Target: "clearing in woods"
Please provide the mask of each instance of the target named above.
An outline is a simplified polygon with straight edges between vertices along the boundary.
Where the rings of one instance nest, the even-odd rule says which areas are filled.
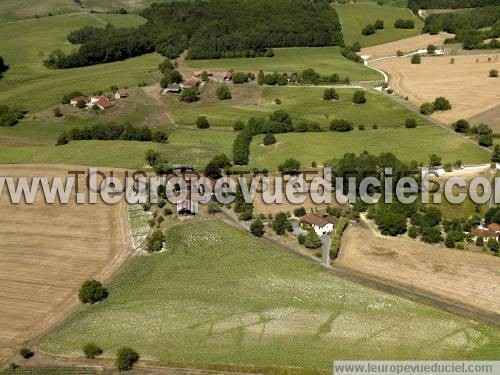
[[[78,289],[83,281],[90,278],[107,281],[123,262],[131,251],[131,247],[126,208],[124,204],[110,205],[99,203],[92,205],[77,205],[74,201],[74,196],[67,205],[57,204],[49,205],[45,204],[39,190],[37,204],[12,205],[4,193],[0,202],[0,239],[0,256],[2,263],[0,274],[0,305],[8,308],[0,309],[0,363],[14,351],[20,344],[37,336],[61,320],[78,306]],[[82,167],[64,167],[36,165],[19,166],[5,165],[0,167],[0,175],[16,177],[25,176],[67,177],[67,170],[82,170]],[[80,179],[80,187],[84,187],[84,178]],[[115,171],[115,175],[119,175],[120,171]]]
[[[450,124],[460,119],[467,119],[489,110],[497,106],[500,95],[500,85],[497,78],[489,78],[489,70],[494,69],[500,70],[500,54],[495,52],[478,55],[468,55],[449,57],[423,57],[421,64],[411,64],[409,57],[399,58],[392,58],[373,62],[371,65],[388,73],[390,77],[390,84],[394,91],[403,97],[408,96],[409,100],[417,105],[427,102],[432,102],[437,97],[442,96],[448,99],[452,106],[452,110],[436,112],[431,116],[442,122]],[[451,58],[455,60],[451,64]],[[460,77],[468,77],[461,80]]]
[[[450,38],[454,35],[442,32],[441,32],[435,35],[425,34],[420,35],[388,43],[362,48],[359,54],[363,56],[371,56],[375,57],[388,56],[396,56],[397,51],[401,51],[405,53],[418,50],[419,49],[426,48],[430,44],[438,46],[443,44],[446,38]]]
[[[218,70],[221,71],[232,69],[236,71],[243,71],[247,72],[251,71],[256,73],[260,70],[271,73],[276,71],[280,72],[297,73],[309,68],[315,69],[318,73],[328,75],[336,73],[343,77],[347,76],[353,81],[367,81],[380,80],[384,77],[377,72],[364,66],[363,64],[356,63],[345,58],[340,54],[340,47],[296,47],[292,48],[274,48],[275,57],[238,58],[232,59],[200,60],[186,60],[185,63],[192,69]]]
[[[448,300],[456,301],[490,312],[497,313],[500,309],[500,291],[497,286],[500,285],[500,258],[491,255],[478,252],[453,250],[440,245],[430,245],[416,239],[411,239],[407,236],[389,237],[380,235],[375,228],[369,228],[365,222],[361,222],[358,226],[351,226],[346,232],[343,238],[340,254],[335,263],[360,272],[407,286],[430,292]]]
[[[423,22],[418,18],[407,8],[394,7],[390,5],[379,6],[376,3],[365,2],[361,3],[349,3],[347,4],[335,3],[334,7],[338,13],[342,26],[342,30],[346,45],[351,45],[355,42],[359,42],[363,46],[370,46],[385,43],[418,35],[422,31]],[[377,30],[375,34],[367,36],[362,35],[361,31],[366,25],[371,24],[373,25],[376,20],[384,20],[384,28]],[[415,29],[398,29],[394,27],[394,22],[398,19],[412,19],[415,23]]]
[[[129,343],[145,358],[166,365],[182,362],[199,367],[212,364],[260,367],[267,366],[329,369],[333,359],[497,359],[500,346],[500,330],[492,326],[481,324],[426,306],[360,286],[335,277],[329,272],[246,232],[214,220],[205,221],[197,220],[182,223],[168,230],[165,253],[133,258],[120,271],[109,285],[110,297],[101,303],[84,307],[44,337],[38,345],[41,350],[57,354],[81,356],[81,346],[90,340],[103,348],[105,357],[109,357],[125,343]]]

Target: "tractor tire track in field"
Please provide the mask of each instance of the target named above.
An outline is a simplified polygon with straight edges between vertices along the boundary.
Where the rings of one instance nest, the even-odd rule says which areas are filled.
[[[394,283],[386,281],[336,265],[324,266],[315,257],[308,255],[286,245],[279,241],[264,235],[263,239],[270,242],[275,245],[284,250],[299,256],[306,260],[330,271],[337,276],[354,283],[411,300],[420,303],[434,307],[466,318],[490,324],[500,325],[500,315],[487,312],[465,305],[459,303],[446,300],[434,294],[413,289]],[[249,231],[249,226],[241,223],[226,212],[226,209],[222,209],[223,218],[235,227]]]

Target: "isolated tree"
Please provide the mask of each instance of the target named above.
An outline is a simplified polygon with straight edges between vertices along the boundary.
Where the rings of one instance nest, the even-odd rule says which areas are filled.
[[[217,98],[220,100],[227,100],[232,98],[231,92],[226,84],[222,84],[217,87],[216,92]]]
[[[374,34],[375,34],[376,31],[374,25],[370,24],[368,24],[362,29],[361,34],[367,36]]]
[[[196,127],[199,129],[206,129],[210,127],[210,125],[206,117],[204,116],[199,116],[196,120]]]
[[[484,135],[480,135],[478,139],[478,143],[482,146],[487,147],[489,147],[493,145],[493,136],[490,134],[486,134]]]
[[[33,357],[34,353],[29,349],[25,347],[21,348],[19,353],[23,358],[28,359],[32,357]]]
[[[324,90],[323,100],[328,100],[326,101],[333,100],[337,100],[339,99],[339,95],[338,94],[334,88],[328,88]]]
[[[164,245],[165,239],[165,235],[164,235],[162,230],[155,230],[149,237],[147,241],[147,246],[146,248],[148,252],[157,252],[162,250]]]
[[[236,72],[238,73],[234,73],[232,77],[232,80],[234,84],[240,84],[248,82],[248,77],[247,73],[241,72]]]
[[[157,162],[161,160],[161,156],[159,152],[155,150],[150,149],[146,151],[146,160],[150,166],[153,166],[158,163]]]
[[[441,165],[442,158],[439,156],[435,154],[431,154],[433,155],[430,155],[430,165],[433,166],[437,166]]]
[[[345,132],[353,130],[353,126],[352,122],[342,119],[335,119],[331,121],[330,126],[330,130],[332,131]]]
[[[499,243],[496,239],[492,238],[490,238],[489,240],[488,238],[487,244],[486,244],[489,250],[494,252],[498,252],[499,250]]]
[[[263,71],[259,71],[258,73],[257,80],[258,85],[263,85],[264,83],[265,75]]]
[[[258,218],[251,224],[250,229],[251,233],[255,236],[258,237],[262,237],[264,233],[264,225],[260,219]]]
[[[366,99],[365,92],[362,90],[359,90],[355,91],[352,98],[352,102],[356,104],[361,104],[366,103]]]
[[[494,69],[491,69],[489,72],[489,77],[493,78],[497,78],[498,76],[498,70]]]
[[[115,364],[118,370],[122,371],[126,371],[132,369],[134,364],[139,360],[139,354],[132,349],[127,347],[122,347],[117,352]]]
[[[183,90],[180,95],[179,98],[181,101],[189,103],[194,102],[200,100],[198,88],[196,87],[192,87]]]
[[[79,291],[79,298],[82,303],[88,303],[92,304],[100,301],[104,299],[108,296],[108,292],[106,288],[98,281],[94,280],[86,280],[82,285]]]
[[[374,28],[377,29],[384,29],[384,21],[379,19],[374,22]]]
[[[82,350],[86,358],[92,359],[98,356],[103,353],[102,349],[94,343],[88,343],[83,346]]]
[[[434,111],[438,111],[451,110],[452,107],[450,103],[446,98],[442,97],[437,97],[433,103],[433,105]]]
[[[9,67],[5,64],[4,60],[0,55],[0,74],[8,70]]]
[[[310,231],[309,231],[305,238],[304,245],[307,248],[312,249],[316,249],[322,246],[322,244],[321,240],[317,234],[312,230]]]
[[[434,111],[434,107],[432,103],[426,102],[420,106],[420,112],[425,115],[431,115]]]
[[[161,87],[166,88],[168,85],[173,84],[178,84],[184,81],[182,74],[178,71],[174,69],[172,70],[166,70],[164,74],[164,76],[160,82]]]
[[[285,232],[290,230],[292,226],[285,212],[279,212],[275,217],[273,221],[272,226],[273,230],[279,235],[283,235]]]
[[[498,145],[495,145],[493,151],[491,161],[494,163],[500,163],[500,145],[496,144]]]
[[[298,160],[291,158],[286,160],[285,161],[285,162],[278,166],[278,170],[283,174],[295,174],[299,173],[301,164]]]
[[[434,45],[430,44],[427,47],[427,53],[431,55],[435,54],[435,53],[437,49],[438,48]]]
[[[263,143],[266,146],[268,146],[276,143],[276,139],[274,135],[272,133],[268,133],[264,136]]]
[[[405,127],[408,128],[416,128],[417,126],[417,120],[414,118],[407,118],[405,122]]]
[[[411,59],[411,63],[414,64],[420,64],[421,62],[421,56],[419,54],[415,54],[413,55],[412,55]]]
[[[456,122],[453,125],[455,132],[462,133],[466,133],[470,131],[470,126],[469,122],[463,119],[461,119]]]

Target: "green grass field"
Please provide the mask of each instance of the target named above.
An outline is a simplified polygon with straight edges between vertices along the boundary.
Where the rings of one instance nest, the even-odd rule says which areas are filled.
[[[373,2],[366,2],[364,3],[335,4],[334,7],[338,12],[342,27],[345,42],[348,46],[355,42],[360,42],[362,46],[370,46],[389,42],[410,37],[420,34],[423,25],[422,21],[415,17],[409,9],[405,8],[396,7],[389,5],[380,6]],[[378,19],[384,20],[384,28],[369,36],[363,36],[360,31],[368,24],[372,24]],[[413,19],[415,22],[415,29],[406,30],[393,28],[394,22],[398,19]]]
[[[320,164],[329,159],[342,157],[346,153],[360,153],[366,150],[373,154],[377,155],[383,152],[391,152],[404,161],[408,162],[413,161],[428,163],[430,154],[439,154],[443,159],[443,163],[461,160],[465,163],[488,163],[491,157],[489,153],[435,126],[426,126],[413,129],[385,129],[358,131],[346,133],[331,132],[321,133],[292,133],[276,135],[277,144],[270,146],[263,146],[262,142],[263,136],[257,136],[251,144],[250,157],[250,167],[267,168],[271,170],[277,170],[278,165],[288,158],[294,158],[300,161],[303,166],[310,166],[313,160]]]
[[[33,21],[13,23],[0,25],[0,34],[4,40],[0,45],[0,54],[10,67],[0,82],[0,103],[11,104],[20,104],[30,111],[37,111],[58,103],[64,94],[73,90],[79,90],[90,93],[100,90],[108,89],[110,85],[131,86],[143,81],[150,82],[154,81],[150,72],[156,69],[161,59],[157,54],[146,55],[124,61],[81,68],[58,70],[45,68],[42,62],[51,51],[58,48],[68,51],[76,47],[67,42],[67,34],[71,31],[86,25],[102,26],[109,22],[121,26],[133,26],[141,23],[145,20],[137,15],[127,15],[107,14],[91,15],[66,15],[41,18]]]
[[[54,15],[77,12],[81,12],[82,11],[78,5],[72,0],[2,0],[0,3],[0,23],[12,22],[36,17],[36,15],[41,16],[47,16],[49,13]]]
[[[363,104],[352,104],[352,97],[356,89],[336,89],[340,96],[340,101],[323,101],[324,88],[318,87],[265,87],[261,93],[256,92],[253,99],[244,101],[235,90],[243,89],[243,84],[238,87],[235,87],[232,100],[224,101],[215,100],[215,86],[210,87],[204,92],[202,101],[192,104],[188,104],[172,101],[169,106],[170,113],[176,123],[184,125],[194,125],[197,117],[204,114],[213,126],[232,126],[237,119],[245,122],[251,117],[266,117],[275,110],[282,109],[290,113],[293,120],[307,119],[319,122],[327,130],[332,119],[339,118],[350,120],[357,126],[362,124],[369,129],[375,123],[381,128],[403,127],[407,118],[416,118],[421,126],[429,123],[396,102],[374,91],[366,91],[367,103]],[[278,106],[273,102],[277,98],[281,99],[282,104]]]
[[[146,142],[109,141],[75,141],[63,146],[32,146],[0,147],[0,164],[36,163],[51,164],[66,164],[96,166],[117,167],[139,169],[145,165],[145,153],[149,149],[159,150],[171,164],[192,164],[200,168],[204,167],[212,157],[223,152],[231,156],[231,148],[234,137],[233,132],[210,131],[206,132],[186,129],[178,129],[173,131],[168,144],[161,144]]]
[[[271,58],[267,57],[206,60],[190,60],[186,61],[189,67],[197,69],[219,70],[254,71],[262,70],[268,72],[300,72],[308,68],[312,68],[321,74],[331,74],[336,73],[343,77],[348,76],[351,80],[356,81],[382,80],[383,77],[378,73],[366,67],[362,64],[352,62],[341,55],[339,47],[298,47],[296,48],[290,48],[274,49],[275,56]]]
[[[132,257],[110,284],[108,299],[98,304],[84,307],[40,341],[41,350],[68,355],[81,355],[81,346],[87,342],[94,342],[103,348],[105,357],[110,356],[121,346],[131,346],[145,358],[165,364],[177,362],[205,365],[268,366],[330,369],[333,359],[497,359],[500,346],[500,331],[496,328],[476,323],[429,307],[353,284],[337,278],[330,273],[268,243],[220,222],[212,221],[188,221],[167,231],[167,252],[145,257]]]

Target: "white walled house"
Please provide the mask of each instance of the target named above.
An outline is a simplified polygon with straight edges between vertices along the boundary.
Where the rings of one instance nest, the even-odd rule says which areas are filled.
[[[332,223],[320,216],[310,213],[303,216],[301,220],[308,225],[312,227],[317,235],[321,237],[322,236],[333,231],[334,227]]]

